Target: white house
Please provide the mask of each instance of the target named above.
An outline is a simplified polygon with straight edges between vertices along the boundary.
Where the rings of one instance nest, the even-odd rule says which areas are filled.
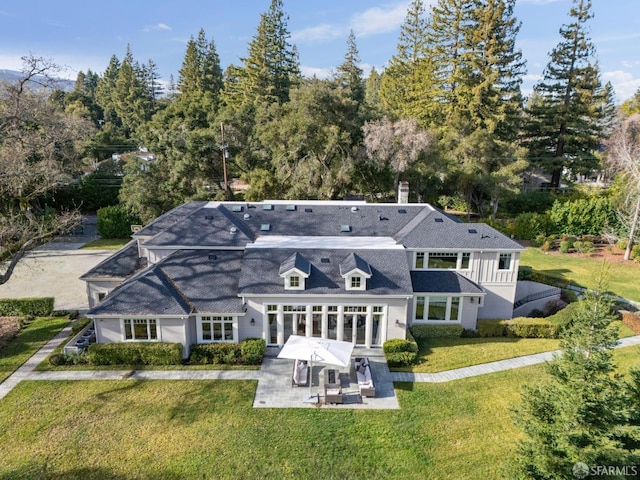
[[[516,288],[519,256],[522,246],[485,224],[466,224],[427,204],[372,204],[342,201],[266,201],[257,203],[223,202],[189,202],[168,212],[135,233],[132,242],[81,277],[86,281],[90,307],[88,316],[95,320],[97,342],[161,341],[182,343],[186,357],[191,343],[236,342],[249,337],[263,337],[269,345],[283,345],[291,334],[337,339],[368,347],[381,346],[386,339],[405,337],[408,326],[419,324],[458,324],[474,330],[478,318],[511,318]]]

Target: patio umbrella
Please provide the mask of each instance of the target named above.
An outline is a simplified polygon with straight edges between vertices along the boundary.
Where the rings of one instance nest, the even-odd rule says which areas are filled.
[[[311,390],[312,384],[312,370],[314,362],[324,364],[341,366],[345,367],[349,365],[350,360],[354,345],[350,342],[341,341],[294,335],[290,335],[277,357],[280,358],[298,360],[305,360],[309,362],[311,376],[309,379],[309,399],[312,398]]]

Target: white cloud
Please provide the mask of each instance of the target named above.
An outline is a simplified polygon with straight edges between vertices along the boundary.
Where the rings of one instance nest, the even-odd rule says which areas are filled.
[[[300,65],[301,74],[305,77],[310,78],[314,76],[320,79],[327,79],[331,77],[334,71],[334,68],[322,68],[316,67],[306,66]]]
[[[602,75],[603,82],[611,82],[614,88],[618,102],[622,102],[632,97],[636,91],[640,88],[640,78],[634,78],[633,74],[620,70],[611,71],[603,72]]]
[[[143,29],[143,32],[159,31],[160,30],[169,31],[173,29],[168,25],[164,23],[159,23],[157,24],[152,26],[148,26]]]
[[[542,75],[538,74],[526,74],[522,76],[523,81],[528,82],[533,82],[533,83],[537,82],[542,79]]]
[[[408,2],[404,2],[398,3],[384,7],[373,7],[366,10],[364,12],[355,14],[351,19],[350,26],[354,31],[357,36],[365,36],[385,33],[396,30],[401,26],[407,14],[408,6]]]
[[[332,40],[336,38],[344,36],[346,31],[345,28],[341,28],[333,25],[326,24],[322,24],[313,27],[309,27],[293,33],[291,36],[292,40],[298,43],[319,43]]]

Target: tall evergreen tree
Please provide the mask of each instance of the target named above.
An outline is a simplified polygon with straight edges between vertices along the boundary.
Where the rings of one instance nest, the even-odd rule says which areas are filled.
[[[637,399],[629,403],[628,386],[615,374],[615,366],[612,360],[612,349],[618,341],[617,329],[611,326],[612,316],[609,302],[603,294],[595,293],[582,301],[564,332],[561,344],[562,354],[547,365],[550,378],[545,384],[524,387],[521,407],[516,410],[516,424],[522,428],[526,436],[518,445],[517,454],[512,464],[511,478],[555,479],[575,479],[573,470],[579,461],[587,465],[627,466],[636,465],[640,460],[637,438],[640,433],[637,424]]]
[[[205,92],[209,92],[217,99],[222,88],[223,80],[219,57],[213,40],[207,41],[204,30],[201,28],[196,41],[192,37],[187,44],[187,49],[179,75],[178,86],[181,93],[186,94],[197,91]]]
[[[262,15],[256,33],[249,44],[248,56],[242,59],[243,66],[232,68],[225,86],[225,103],[235,110],[241,110],[243,104],[248,103],[254,105],[264,102],[269,103],[278,102],[282,103],[288,101],[290,88],[298,83],[300,75],[297,51],[289,42],[290,34],[287,27],[288,17],[284,12],[282,0],[272,0],[268,11]]]
[[[365,89],[363,77],[363,72],[359,65],[360,61],[359,51],[356,42],[356,38],[353,30],[351,30],[347,41],[347,51],[345,55],[343,63],[338,66],[335,78],[341,88],[345,89],[349,92],[349,96],[359,105],[364,104],[365,93]]]
[[[601,84],[599,67],[595,59],[595,48],[589,37],[588,22],[592,17],[590,0],[574,0],[569,14],[571,22],[561,27],[560,32],[562,39],[550,54],[550,60],[543,73],[543,79],[533,88],[540,98],[539,102],[532,103],[528,110],[527,145],[533,158],[532,163],[551,173],[551,188],[559,187],[564,167],[574,174],[587,172],[597,167],[599,160],[595,154],[602,140],[602,107],[604,91]]]
[[[390,59],[389,64],[382,75],[380,83],[380,97],[382,105],[386,112],[397,117],[412,117],[423,120],[430,117],[429,108],[433,100],[429,92],[430,77],[432,70],[426,54],[427,30],[427,25],[425,17],[425,8],[423,0],[413,0],[409,7],[404,23],[401,27],[396,54]]]
[[[370,111],[377,112],[381,110],[380,96],[381,76],[373,66],[365,82],[365,104]],[[380,116],[374,113],[374,117]]]

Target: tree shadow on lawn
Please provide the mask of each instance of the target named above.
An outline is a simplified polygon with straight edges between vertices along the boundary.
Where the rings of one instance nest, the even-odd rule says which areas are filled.
[[[46,461],[33,461],[26,465],[11,471],[4,472],[2,478],[11,479],[41,479],[45,480],[64,479],[68,480],[75,479],[93,479],[128,480],[131,476],[119,474],[110,469],[102,467],[96,467],[82,466],[58,469],[49,467]],[[162,479],[175,480],[179,480],[182,476],[169,472],[162,472]]]

